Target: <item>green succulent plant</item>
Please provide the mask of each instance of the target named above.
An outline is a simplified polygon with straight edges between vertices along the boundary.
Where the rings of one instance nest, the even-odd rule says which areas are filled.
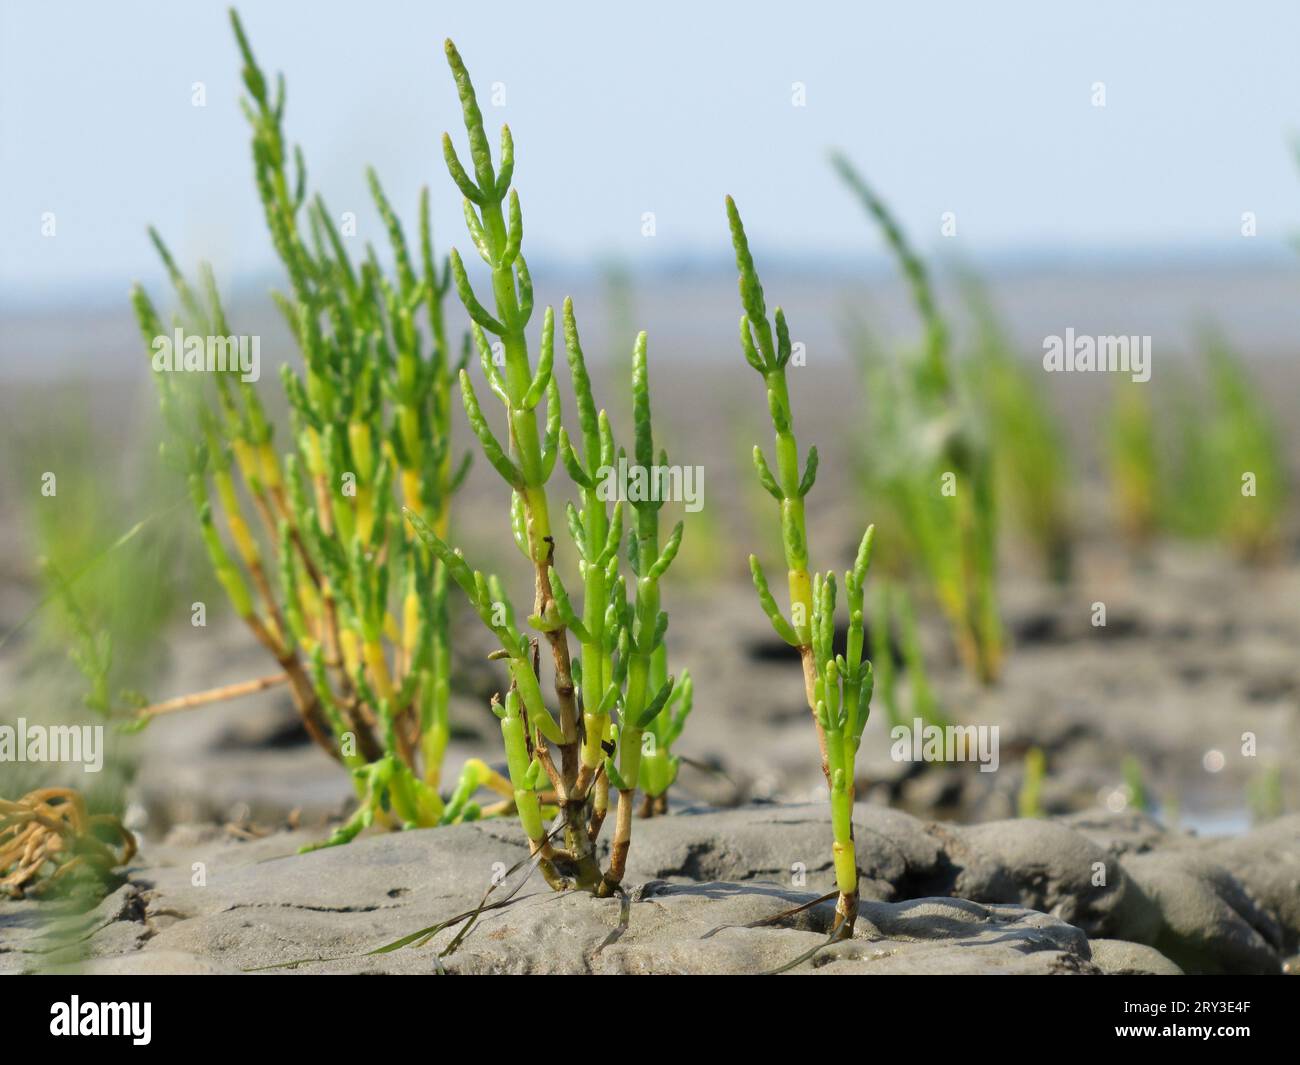
[[[271,84],[259,66],[236,13],[231,20],[243,63],[244,111],[251,129],[254,176],[271,238],[290,285],[273,296],[302,355],[302,369],[281,368],[291,427],[287,452],[279,451],[259,387],[235,369],[206,374],[155,373],[166,427],[165,458],[185,476],[210,562],[236,612],[276,661],[312,740],[351,772],[361,806],[329,842],[344,842],[368,825],[435,825],[447,816],[439,784],[449,736],[450,632],[446,569],[400,518],[401,506],[446,533],[452,497],[466,474],[467,460],[455,463],[451,445],[451,391],[458,363],[443,311],[450,273],[433,252],[428,190],[421,195],[418,243],[412,248],[373,170],[366,177],[396,265],[386,274],[373,247],[355,259],[321,196],[309,196],[304,154],[285,138],[285,80]],[[233,334],[212,271],[203,265],[197,287],[187,280],[158,233],[150,232],[178,299],[172,325],[202,338],[228,338]],[[147,346],[166,333],[161,314],[138,284],[131,296]],[[212,692],[214,696],[242,694],[247,684]],[[201,695],[176,701],[195,706],[211,699]]]
[[[609,490],[609,476],[627,457],[616,445],[608,416],[596,407],[571,300],[563,304],[562,332],[576,405],[577,436],[563,426],[555,359],[555,317],[550,307],[543,312],[535,364],[529,356],[528,328],[534,314],[533,283],[522,248],[523,224],[519,194],[513,189],[514,147],[509,127],[502,127],[499,155],[494,161],[470,75],[450,40],[445,49],[462,107],[472,168],[465,169],[449,134],[443,137],[444,154],[451,176],[462,193],[469,236],[491,277],[492,309],[481,303],[458,251],[450,252],[451,277],[471,321],[484,381],[504,409],[505,445],[482,407],[468,371],[460,371],[460,384],[466,415],[487,460],[510,489],[511,532],[533,572],[531,636],[518,626],[502,581],[475,571],[420,515],[409,515],[416,531],[450,573],[501,646],[497,655],[508,663],[510,690],[493,707],[500,720],[515,805],[544,877],[555,888],[575,887],[606,896],[620,891],[631,839],[634,792],[641,781],[651,796],[664,794],[677,770],[670,748],[691,706],[688,681],[677,694],[677,711],[661,722],[677,687],[668,672],[660,582],[676,556],[684,533],[681,522],[661,540],[663,451],[656,452],[651,415],[646,333],[636,336],[632,364],[633,462],[650,490],[615,500]],[[579,491],[580,504],[565,508],[570,541],[579,561],[583,601],[575,605],[558,574],[549,486],[558,461]],[[608,813],[610,787],[619,794],[608,864],[602,869],[595,848]],[[543,639],[551,651],[555,714],[542,694],[538,648]],[[559,812],[554,832],[543,823],[539,793],[545,788]]]
[[[763,291],[738,210],[729,196],[726,206],[738,271],[741,305],[740,340],[746,361],[762,376],[775,435],[776,470],[769,464],[761,447],[755,446],[752,457],[759,482],[778,504],[788,584],[789,618],[779,607],[757,556],[750,557],[752,575],[761,605],[778,636],[800,652],[807,700],[816,730],[823,771],[830,794],[834,866],[838,895],[834,935],[852,937],[858,909],[858,874],[852,820],[855,795],[855,765],[862,734],[869,716],[874,679],[871,661],[863,658],[864,634],[863,598],[865,581],[871,558],[875,529],[868,525],[851,569],[844,574],[844,592],[849,618],[844,650],[838,653],[833,646],[838,587],[834,572],[810,572],[804,500],[816,482],[818,450],[810,446],[802,470],[786,376],[792,350],[788,324],[779,306],[769,322]]]

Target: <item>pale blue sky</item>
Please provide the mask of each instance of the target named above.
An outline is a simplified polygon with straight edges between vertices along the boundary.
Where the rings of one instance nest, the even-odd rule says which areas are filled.
[[[464,141],[440,41],[454,36],[483,95],[497,81],[505,83],[506,107],[486,109],[489,122],[512,124],[530,252],[577,265],[614,253],[636,266],[727,254],[722,195],[732,192],[762,247],[795,255],[873,253],[879,245],[825,165],[826,148],[839,144],[858,161],[924,247],[937,247],[942,212],[956,212],[960,249],[973,258],[1042,251],[1076,254],[1195,248],[1240,253],[1240,212],[1257,211],[1261,234],[1250,250],[1280,247],[1300,226],[1300,185],[1287,140],[1300,126],[1300,5],[1282,2],[1191,3],[1077,2],[706,3],[366,2],[248,0],[240,6],[262,65],[289,77],[289,133],[304,146],[313,180],[336,211],[358,209],[364,237],[376,236],[364,196],[363,165],[374,162],[410,225],[419,184],[432,183],[440,243],[466,244],[458,195],[445,174],[437,138],[448,127]],[[0,279],[9,305],[97,287],[115,296],[132,276],[158,276],[143,226],[156,222],[185,258],[210,256],[229,280],[267,270],[273,259],[253,191],[234,49],[222,3],[151,0],[109,3],[4,0],[0,22]],[[44,211],[57,213],[57,238],[39,235]],[[207,107],[191,107],[191,84],[206,83]],[[644,211],[657,215],[655,239],[640,236]],[[793,82],[806,84],[807,107],[791,106]],[[1107,107],[1091,106],[1091,85],[1106,84]]]

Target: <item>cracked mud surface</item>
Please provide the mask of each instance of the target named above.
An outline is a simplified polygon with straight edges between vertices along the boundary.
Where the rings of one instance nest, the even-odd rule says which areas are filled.
[[[859,805],[855,818],[864,900],[853,940],[826,946],[833,904],[823,903],[764,927],[745,927],[815,899],[832,886],[824,859],[827,826],[819,806],[754,805],[734,810],[685,813],[637,823],[628,875],[629,901],[551,894],[537,876],[526,881],[508,906],[485,912],[449,954],[460,925],[437,931],[428,942],[377,955],[375,949],[476,907],[488,885],[527,854],[522,839],[501,822],[366,837],[346,847],[296,855],[296,847],[319,834],[299,830],[239,843],[210,828],[179,829],[164,843],[147,847],[122,884],[87,913],[62,912],[58,903],[14,902],[0,908],[0,972],[21,972],[76,964],[92,972],[235,972],[488,973],[755,973],[783,968],[802,973],[924,973],[1279,972],[1300,950],[1300,817],[1284,818],[1242,838],[1206,839],[1167,832],[1143,816],[1093,813],[1055,821],[1004,821],[972,826],[942,825],[878,806]]]

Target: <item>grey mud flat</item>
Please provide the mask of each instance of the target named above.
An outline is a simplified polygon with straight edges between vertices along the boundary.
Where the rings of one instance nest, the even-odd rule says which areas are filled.
[[[1207,972],[1276,974],[1293,967],[1300,944],[1300,815],[1283,818],[1240,838],[1208,839],[1168,832],[1143,815],[1091,813],[1058,820],[1011,820],[966,826],[932,823],[881,806],[859,804],[854,818],[864,899],[856,937],[826,946],[832,903],[821,903],[766,926],[746,927],[816,899],[832,887],[825,806],[760,804],[730,810],[686,812],[636,823],[626,900],[552,894],[537,875],[527,879],[507,906],[484,912],[454,947],[460,924],[435,933],[427,942],[376,955],[375,949],[477,906],[486,888],[526,857],[525,843],[513,822],[485,822],[361,838],[350,845],[299,855],[295,849],[320,833],[286,832],[239,842],[212,827],[179,828],[164,843],[147,845],[120,885],[92,909],[74,915],[52,902],[17,901],[0,905],[0,973],[72,968],[95,973],[667,973],[862,973],[1066,974]],[[488,901],[503,897],[524,874],[509,875]]]

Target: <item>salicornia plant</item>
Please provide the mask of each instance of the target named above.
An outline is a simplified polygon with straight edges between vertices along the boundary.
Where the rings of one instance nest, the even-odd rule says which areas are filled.
[[[1106,419],[1106,456],[1114,508],[1123,534],[1131,546],[1144,549],[1154,536],[1160,520],[1161,502],[1159,459],[1152,405],[1145,385],[1122,379],[1115,384],[1112,406]]]
[[[915,720],[920,719],[924,725],[947,726],[949,722],[930,685],[914,609],[905,585],[878,577],[870,605],[869,652],[875,679],[875,698],[883,706],[891,729],[901,726],[913,729]],[[898,693],[894,650],[897,646],[909,687],[910,711],[904,714]],[[891,629],[897,622],[897,643],[891,642]]]
[[[1247,563],[1263,563],[1275,556],[1280,546],[1287,499],[1286,466],[1273,421],[1243,362],[1220,333],[1210,330],[1203,339],[1206,372],[1204,387],[1197,388],[1189,373],[1171,371],[1158,414],[1143,383],[1119,381],[1109,423],[1109,455],[1111,479],[1121,521],[1130,540],[1142,546],[1160,531],[1191,539],[1221,541]]]
[[[817,448],[811,446],[801,473],[786,373],[792,350],[788,327],[781,307],[774,311],[775,332],[768,318],[763,292],[737,208],[729,196],[726,205],[739,274],[740,298],[744,310],[739,327],[745,360],[763,377],[775,436],[776,469],[771,468],[760,446],[754,448],[753,459],[759,481],[779,505],[791,613],[787,619],[776,602],[757,556],[750,555],[752,575],[762,606],[777,634],[801,654],[807,701],[814,720],[832,810],[833,862],[838,892],[834,933],[843,939],[852,936],[858,905],[858,877],[853,832],[856,756],[869,712],[874,680],[871,662],[862,658],[864,637],[863,594],[874,538],[874,525],[867,528],[852,568],[843,575],[849,618],[845,649],[837,654],[833,646],[837,585],[833,572],[810,574],[804,500],[815,481],[818,464]]]
[[[897,365],[884,366],[872,378],[872,426],[878,434],[872,475],[881,494],[894,512],[890,525],[900,531],[904,549],[915,554],[946,616],[964,663],[985,684],[999,675],[1004,644],[996,592],[996,516],[993,460],[965,396],[961,395],[950,359],[950,332],[939,312],[926,268],[881,200],[841,155],[833,163],[848,187],[878,225],[901,268],[926,332],[923,348]]]
[[[646,732],[647,747],[641,759],[639,782],[643,795],[641,814],[647,817],[668,812],[668,792],[678,775],[682,759],[672,752],[672,745],[680,737],[693,705],[693,684],[689,672],[684,670],[680,680],[675,686],[663,712],[654,718]],[[657,667],[666,680],[666,661]]]
[[[207,374],[155,373],[170,437],[165,450],[186,475],[210,560],[236,611],[278,663],[308,731],[319,745],[351,771],[362,804],[330,842],[346,841],[369,824],[433,825],[449,816],[438,787],[448,731],[450,650],[446,568],[401,521],[401,506],[446,534],[451,498],[467,468],[451,461],[451,389],[455,368],[442,307],[450,277],[433,252],[427,189],[421,197],[419,243],[412,249],[373,171],[368,182],[395,258],[395,277],[386,275],[372,246],[355,261],[321,197],[308,198],[304,156],[284,138],[284,78],[273,89],[257,64],[237,16],[231,16],[243,60],[244,110],[251,127],[255,179],[274,247],[288,274],[289,292],[274,295],[303,356],[303,372],[284,366],[282,378],[291,416],[292,450],[281,456],[258,389],[238,365]],[[152,234],[182,309],[172,324],[203,342],[234,340],[211,272],[205,267],[197,290],[189,284],[157,234]],[[168,336],[149,296],[137,285],[132,295],[142,332],[156,355]],[[454,816],[473,816],[478,808],[462,802]]]
[[[463,196],[469,236],[490,274],[493,310],[481,303],[458,252],[450,252],[451,277],[469,315],[486,385],[503,407],[507,444],[501,444],[466,370],[459,377],[464,408],[486,458],[511,490],[511,525],[515,541],[533,570],[532,638],[520,629],[501,580],[474,570],[423,517],[411,511],[411,523],[448,570],[501,646],[495,655],[508,663],[509,691],[492,705],[500,720],[515,808],[544,876],[557,889],[576,887],[606,896],[621,890],[631,836],[634,792],[641,778],[666,789],[674,767],[658,763],[685,716],[680,708],[663,733],[655,723],[675,691],[663,646],[668,616],[661,610],[659,582],[678,551],[683,531],[680,522],[661,544],[659,523],[667,461],[654,452],[644,332],[635,339],[632,374],[634,450],[626,509],[609,481],[627,459],[616,447],[608,416],[596,408],[571,301],[564,304],[562,329],[577,409],[577,438],[561,426],[560,390],[555,372],[555,319],[550,307],[543,314],[536,364],[529,356],[528,327],[534,313],[533,284],[522,250],[523,225],[519,196],[511,186],[515,147],[508,127],[502,126],[499,159],[494,162],[471,79],[452,42],[445,49],[462,107],[473,174],[465,169],[449,135],[442,140],[447,167]],[[578,556],[583,599],[575,605],[559,577],[548,487],[559,460],[580,492],[581,505],[565,508],[569,533]],[[602,871],[596,850],[612,786],[619,794],[609,865]],[[550,647],[556,714],[541,693],[539,640]],[[557,806],[560,824],[553,833],[543,821],[543,802]],[[622,572],[624,524],[630,574]],[[642,778],[643,749],[653,765]],[[689,691],[678,697],[689,709]],[[562,846],[552,843],[562,829]]]
[[[1026,752],[1023,762],[1023,774],[1017,796],[1017,815],[1022,818],[1043,818],[1045,814],[1041,800],[1042,787],[1046,776],[1047,767],[1045,754],[1040,747],[1034,746]]]
[[[1211,461],[1208,467],[1195,470],[1202,479],[1211,481],[1215,531],[1244,561],[1261,562],[1276,556],[1282,541],[1288,482],[1285,458],[1273,422],[1241,359],[1221,333],[1211,330],[1203,340],[1210,397],[1199,425],[1207,440]]]
[[[973,344],[964,363],[969,392],[977,403],[990,438],[999,500],[1007,503],[1006,509],[1042,559],[1049,579],[1062,584],[1070,578],[1074,532],[1069,495],[1069,459],[1049,401],[1032,364],[1017,356],[985,288],[972,273],[962,278],[967,302],[975,326]]]

